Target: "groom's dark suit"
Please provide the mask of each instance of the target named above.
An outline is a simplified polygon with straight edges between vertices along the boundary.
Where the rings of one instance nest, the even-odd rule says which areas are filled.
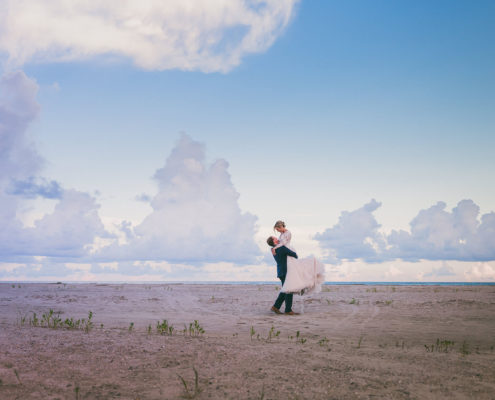
[[[287,257],[290,256],[296,258],[298,258],[297,254],[286,247],[282,246],[274,250],[276,253],[274,257],[277,264],[277,276],[281,281],[283,286],[287,273]],[[292,311],[292,307],[293,295],[280,292],[275,302],[274,307],[279,310],[282,305],[285,300],[285,312],[287,313]]]

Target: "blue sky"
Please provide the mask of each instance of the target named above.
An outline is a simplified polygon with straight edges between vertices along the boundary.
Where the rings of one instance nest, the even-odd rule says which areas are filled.
[[[181,2],[170,1],[155,15],[164,32],[177,24],[197,35],[172,45],[158,35],[153,41],[119,30],[122,21],[146,29],[157,28],[140,10],[126,10],[109,7],[106,23],[94,22],[101,36],[95,38],[57,22],[62,14],[77,27],[84,10],[58,2],[42,4],[39,14],[33,14],[27,1],[9,2],[10,13],[0,14],[8,28],[0,31],[0,50],[4,80],[22,70],[18,91],[34,97],[25,130],[9,132],[34,141],[31,157],[45,160],[28,168],[20,160],[5,168],[1,201],[13,208],[3,235],[19,239],[0,248],[0,279],[53,279],[273,280],[273,266],[264,243],[275,220],[285,219],[294,236],[294,245],[301,255],[315,254],[325,260],[330,280],[495,280],[495,226],[491,221],[495,206],[495,145],[495,64],[494,27],[495,5],[490,1],[344,2],[309,1],[263,2],[264,8],[247,5],[245,10],[226,10],[198,0],[197,8],[204,11],[199,27],[195,8],[167,17]],[[12,189],[12,182],[35,182],[41,196],[28,196]],[[68,219],[83,228],[67,243],[67,214],[84,215],[91,220]],[[66,194],[47,199],[46,185],[53,180]],[[196,160],[184,171],[180,161],[165,163],[175,153],[179,160]],[[197,190],[172,181],[177,174]],[[36,253],[16,244],[33,242]],[[4,100],[5,108],[27,107]],[[202,42],[210,36],[215,43],[211,48]],[[22,21],[30,14],[32,22],[23,28]],[[253,41],[241,41],[252,32]],[[161,168],[168,172],[154,179]],[[37,88],[24,89],[31,81]],[[8,151],[19,154],[17,146]]]

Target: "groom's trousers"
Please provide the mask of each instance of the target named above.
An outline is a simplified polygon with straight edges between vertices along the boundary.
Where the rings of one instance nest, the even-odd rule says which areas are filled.
[[[292,311],[293,294],[288,294],[280,292],[275,302],[274,306],[278,309],[280,309],[284,301],[285,301],[285,311],[286,313]],[[280,277],[279,278],[283,285],[285,281],[286,276],[284,275]]]

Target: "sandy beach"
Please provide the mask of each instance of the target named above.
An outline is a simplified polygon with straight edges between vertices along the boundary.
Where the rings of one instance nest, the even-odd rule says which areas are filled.
[[[181,398],[214,399],[366,399],[371,398],[416,399],[494,399],[495,395],[495,286],[405,286],[325,285],[322,293],[308,297],[295,296],[295,311],[304,311],[298,316],[275,315],[269,311],[279,289],[277,285],[136,284],[12,284],[2,283],[0,289],[0,399],[177,399]],[[41,317],[51,309],[55,312],[52,316]],[[63,322],[71,317],[75,325]],[[89,311],[94,313],[88,325]],[[84,318],[77,327],[74,322]]]

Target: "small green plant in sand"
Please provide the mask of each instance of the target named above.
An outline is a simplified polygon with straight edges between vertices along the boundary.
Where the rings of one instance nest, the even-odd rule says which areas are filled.
[[[151,335],[152,331],[152,327],[151,324],[149,324],[147,330],[147,334],[150,335]]]
[[[389,306],[390,305],[393,303],[393,300],[386,300],[385,303],[385,305]]]
[[[275,333],[275,329],[273,325],[268,332],[267,341],[270,342],[272,338],[274,338],[279,337],[280,333],[280,331],[276,331]]]
[[[82,323],[84,331],[87,333],[89,333],[93,328],[93,324],[92,320],[93,316],[93,312],[91,311],[89,311],[88,318],[87,320],[83,319],[82,318]]]
[[[327,305],[331,305],[331,300],[327,299],[326,298]]]
[[[265,387],[263,383],[262,387],[259,400],[264,400],[265,398]]]
[[[48,313],[44,313],[42,314],[42,318],[40,322],[40,326],[45,327],[51,328],[55,329],[62,326],[62,321],[60,317],[59,318],[60,313],[56,314],[54,313],[53,309],[50,309]]]
[[[427,352],[439,352],[448,353],[454,346],[455,342],[448,340],[441,340],[437,337],[436,343],[432,344],[431,346],[425,345],[424,346]]]
[[[396,288],[395,287],[391,287],[391,291],[394,292],[396,292]]]
[[[21,384],[22,386],[21,378],[20,380],[19,371],[18,373],[17,369],[14,369],[14,373],[20,385]]]
[[[329,339],[325,337],[321,339],[318,342],[319,345],[323,347],[324,346],[325,346],[329,343]]]
[[[79,396],[80,388],[77,384],[74,389],[75,395],[76,400],[79,400]]]
[[[30,317],[29,323],[31,326],[35,326],[35,327],[39,326],[39,318],[38,320],[37,315],[34,311],[33,313],[33,317],[31,319]]]
[[[131,322],[128,329],[129,332],[132,332],[134,328],[134,322]]]
[[[194,388],[189,388],[189,387],[186,381],[182,376],[178,374],[178,377],[184,387],[184,393],[181,397],[188,399],[193,399],[197,397],[200,393],[202,391],[199,387],[199,378],[197,370],[193,367],[194,375]]]
[[[304,344],[307,340],[306,338],[302,338],[301,333],[300,335],[300,331],[296,331],[296,343],[299,343]]]
[[[18,312],[17,324],[20,326],[24,326],[26,324],[27,320],[27,315],[23,315],[19,313]]]
[[[359,300],[357,300],[354,298],[353,297],[349,304],[359,305]]]
[[[165,318],[161,324],[158,320],[156,327],[157,333],[159,333],[161,335],[167,335],[171,336],[173,334],[174,330],[174,329],[173,325],[169,324],[167,320]]]
[[[191,323],[190,322],[188,330],[189,336],[199,336],[205,333],[205,330],[202,328],[197,320],[193,320],[195,321]]]
[[[395,346],[397,347],[401,347],[403,350],[405,346],[405,342],[403,340],[402,342],[396,341],[396,342]]]
[[[40,320],[35,312],[33,312],[33,317],[29,319],[29,325],[35,327],[45,327],[53,329],[69,329],[76,330],[80,329],[85,331],[87,334],[93,327],[93,321],[92,323],[93,314],[91,310],[89,313],[87,319],[81,319],[67,318],[63,321],[60,317],[60,312],[56,313],[51,308],[47,313],[43,313]],[[25,325],[26,317],[22,317],[21,320],[21,325]]]
[[[250,338],[252,342],[253,337],[256,333],[253,326],[251,326],[250,331]]]
[[[358,341],[357,347],[355,348],[359,349],[361,348],[361,344],[363,340],[363,336],[361,336]]]
[[[63,327],[67,329],[76,330],[80,329],[85,331],[87,333],[92,330],[94,326],[92,321],[93,315],[94,314],[90,311],[88,314],[88,319],[77,319],[77,320],[72,317],[70,318],[66,318],[66,319],[63,323]],[[101,328],[103,327],[101,323]]]

